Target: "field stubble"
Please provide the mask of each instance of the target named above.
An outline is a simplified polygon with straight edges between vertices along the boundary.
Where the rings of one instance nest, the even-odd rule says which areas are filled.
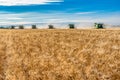
[[[120,30],[71,30],[67,29],[69,30],[0,30],[0,80],[120,80]]]

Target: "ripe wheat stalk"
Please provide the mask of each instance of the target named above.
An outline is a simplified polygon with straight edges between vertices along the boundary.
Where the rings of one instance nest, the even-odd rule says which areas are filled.
[[[68,30],[49,30],[45,29],[47,30],[0,30],[0,80],[119,80],[120,78],[120,30]]]

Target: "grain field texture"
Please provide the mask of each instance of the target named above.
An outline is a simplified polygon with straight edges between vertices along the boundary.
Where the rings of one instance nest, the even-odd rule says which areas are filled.
[[[32,30],[0,30],[0,80],[120,80],[120,30],[112,30],[105,29],[101,30],[100,28],[99,30],[93,29],[79,30],[75,29],[71,30],[68,29],[64,30],[60,30],[56,29],[50,30],[46,29],[42,30],[34,30],[30,29]]]

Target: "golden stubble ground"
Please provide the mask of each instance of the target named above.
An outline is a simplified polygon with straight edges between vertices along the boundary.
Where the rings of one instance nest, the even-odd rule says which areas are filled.
[[[106,29],[100,30],[93,29],[85,30],[76,30],[78,29],[72,30],[57,30],[59,29],[51,30],[46,29],[42,30],[0,30],[0,80],[120,80],[120,30],[110,30]]]

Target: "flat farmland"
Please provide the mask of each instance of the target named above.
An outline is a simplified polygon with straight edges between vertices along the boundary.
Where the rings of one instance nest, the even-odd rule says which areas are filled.
[[[21,30],[18,29],[14,30],[0,30],[0,80],[120,80],[120,28],[119,30],[115,29],[81,29],[72,29],[74,30],[66,29],[60,29],[62,30],[56,29],[43,29],[45,30],[38,29],[34,30],[30,29]]]

